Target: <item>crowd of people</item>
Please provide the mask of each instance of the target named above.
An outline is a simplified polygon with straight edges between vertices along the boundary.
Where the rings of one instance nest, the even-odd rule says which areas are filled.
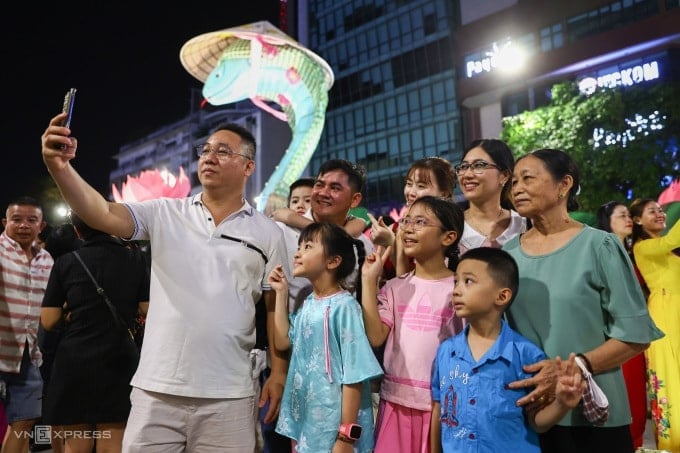
[[[79,176],[71,163],[78,145],[58,114],[42,135],[42,157],[71,212],[74,231],[82,241],[54,257],[36,242],[45,224],[38,201],[25,197],[12,201],[6,210],[0,242],[0,392],[8,423],[2,451],[27,452],[36,421],[52,426],[56,451],[189,452],[457,452],[461,451],[632,452],[640,445],[649,406],[658,449],[679,452],[680,324],[680,222],[667,226],[664,211],[653,199],[604,203],[595,229],[569,216],[578,206],[580,172],[569,154],[558,149],[538,149],[515,160],[509,146],[497,139],[476,140],[467,147],[457,165],[436,156],[415,161],[405,176],[403,216],[391,225],[387,218],[370,216],[370,225],[349,213],[361,204],[366,175],[362,166],[339,158],[326,161],[313,178],[302,178],[290,187],[289,205],[267,217],[248,203],[244,189],[255,168],[256,140],[249,131],[235,124],[221,124],[196,149],[201,192],[187,198],[111,203]],[[140,312],[147,316],[140,358],[122,354],[126,329]],[[608,401],[597,419],[592,418],[592,395],[602,390]],[[148,262],[126,241],[147,241],[154,257]],[[44,341],[56,328],[60,333],[54,344]],[[453,200],[457,184],[466,203]]]

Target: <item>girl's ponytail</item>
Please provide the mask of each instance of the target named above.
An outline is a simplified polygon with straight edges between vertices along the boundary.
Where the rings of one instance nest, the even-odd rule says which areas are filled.
[[[459,257],[460,251],[458,245],[458,239],[455,244],[449,247],[446,252],[447,262],[447,266],[449,270],[455,271],[459,262]]]

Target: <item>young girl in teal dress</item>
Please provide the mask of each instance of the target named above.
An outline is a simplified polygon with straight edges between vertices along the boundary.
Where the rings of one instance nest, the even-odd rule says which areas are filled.
[[[290,363],[276,431],[291,438],[296,452],[370,452],[373,447],[373,415],[369,381],[382,375],[382,370],[366,337],[361,308],[354,296],[343,286],[345,278],[351,275],[357,265],[357,255],[361,265],[365,254],[362,241],[352,239],[341,227],[327,223],[314,223],[305,228],[300,235],[298,249],[293,258],[293,275],[309,278],[314,290],[299,308],[288,314],[288,284],[281,265],[277,266],[269,275],[269,283],[276,293],[274,339],[276,348],[283,351],[291,349]],[[360,298],[360,286],[356,294]]]

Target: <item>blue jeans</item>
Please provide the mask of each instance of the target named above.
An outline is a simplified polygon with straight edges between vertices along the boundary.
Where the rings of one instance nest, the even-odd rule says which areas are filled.
[[[6,399],[4,402],[7,419],[9,424],[25,420],[32,420],[40,418],[42,410],[43,382],[39,368],[32,363],[30,358],[28,345],[26,346],[19,373],[0,372],[0,380],[5,382],[6,388]]]

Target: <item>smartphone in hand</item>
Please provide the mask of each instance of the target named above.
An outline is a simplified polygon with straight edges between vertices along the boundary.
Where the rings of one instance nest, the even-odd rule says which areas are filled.
[[[66,112],[69,114],[63,122],[62,120],[62,126],[66,127],[70,127],[70,124],[72,116],[75,100],[76,88],[72,88],[65,94],[63,105],[62,112]]]

